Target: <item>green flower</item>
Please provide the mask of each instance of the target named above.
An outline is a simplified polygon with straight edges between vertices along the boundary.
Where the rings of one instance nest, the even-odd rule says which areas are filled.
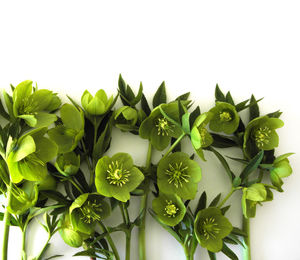
[[[36,183],[27,181],[20,187],[14,186],[12,186],[11,191],[11,198],[7,207],[7,209],[11,214],[20,215],[24,213],[36,204],[38,197],[38,188]]]
[[[244,153],[246,157],[250,159],[254,156],[261,150],[271,150],[278,146],[279,142],[279,138],[275,130],[276,129],[281,127],[284,125],[283,121],[277,118],[270,118],[267,116],[257,118],[253,119],[247,126],[245,130],[243,146]]]
[[[227,218],[223,216],[220,209],[214,207],[210,207],[199,211],[196,216],[194,227],[196,237],[201,246],[207,249],[212,252],[217,252],[221,250],[223,246],[223,238],[224,238],[231,233],[233,227]]]
[[[182,131],[179,127],[171,123],[161,114],[160,110],[160,106],[166,114],[172,118],[179,123],[179,119],[178,104],[176,103],[171,103],[169,104],[163,104],[155,108],[151,113],[141,124],[139,130],[139,134],[141,138],[148,139],[155,148],[160,151],[164,150],[170,143],[172,137],[177,138],[181,135]]]
[[[277,187],[280,190],[278,191],[283,191],[281,187],[283,184],[283,182],[281,178],[287,177],[292,174],[292,169],[290,165],[289,160],[288,161],[287,157],[293,154],[291,153],[286,153],[288,154],[284,154],[278,157],[274,160],[272,169],[270,171],[270,177],[273,185]]]
[[[108,99],[107,95],[103,89],[101,89],[95,94],[94,98],[86,89],[81,98],[81,103],[85,111],[91,115],[102,115],[106,113],[106,112],[110,110],[113,104],[113,96],[112,96]]]
[[[27,124],[32,127],[41,127],[48,126],[58,119],[56,115],[48,113],[60,108],[61,103],[60,99],[51,91],[44,89],[39,90],[33,89],[32,85],[32,81],[27,80],[21,83],[14,89],[13,94],[13,112],[14,116],[20,118],[24,119]]]
[[[55,166],[56,168],[62,175],[67,176],[74,175],[78,172],[80,165],[80,155],[77,155],[73,152],[68,152],[70,153],[65,153],[58,156],[56,160]]]
[[[78,143],[84,135],[84,114],[82,110],[78,107],[76,107],[70,104],[64,104],[60,110],[61,119],[63,124],[49,130],[48,134],[53,141],[58,145],[58,153],[65,153],[73,151],[76,147]]]
[[[38,186],[38,190],[40,191],[47,190],[54,190],[55,192],[57,185],[57,183],[54,177],[49,174],[42,180],[43,181],[37,182]]]
[[[224,102],[216,102],[216,106],[208,111],[213,114],[209,126],[212,131],[219,132],[223,132],[227,134],[231,134],[236,131],[239,125],[239,121],[240,119],[238,114],[234,106],[228,103]]]
[[[89,235],[74,230],[74,228],[71,222],[69,213],[66,213],[61,216],[58,226],[60,228],[58,229],[61,236],[65,243],[72,247],[77,247],[75,248],[82,246],[84,240],[88,238],[90,236]]]
[[[162,222],[167,225],[172,226],[174,226],[178,224],[184,217],[186,212],[186,208],[180,197],[175,194],[164,194],[160,193],[159,196],[152,201],[152,206],[154,211]]]
[[[20,137],[16,144],[12,150],[9,154],[7,159],[7,163],[9,170],[12,183],[20,183],[23,179],[31,181],[41,181],[48,176],[48,172],[46,163],[53,159],[57,154],[57,145],[52,141],[49,138],[43,137],[47,130],[47,128],[39,128],[31,131]]]
[[[115,111],[114,116],[114,125],[118,128],[123,131],[137,131],[138,129],[138,127],[136,125],[138,118],[138,111],[135,109],[131,107],[127,106],[124,106]]]
[[[212,114],[209,112],[205,113],[204,113],[199,116],[198,116],[193,125],[191,132],[191,141],[193,146],[199,157],[205,160],[204,155],[202,149],[203,148],[210,146],[213,142],[213,138],[212,137],[205,127],[208,124],[212,117]]]
[[[70,218],[73,229],[75,231],[90,235],[94,232],[97,221],[101,221],[110,215],[110,208],[108,204],[103,200],[103,197],[97,194],[88,194],[86,193],[79,196],[72,204],[69,209]]]
[[[267,195],[268,197],[268,192],[264,185],[261,183],[256,183],[254,184],[253,184],[249,187],[243,189],[242,204],[243,213],[246,218],[248,218],[255,217],[256,211],[256,207],[257,203],[258,203],[268,200]]]
[[[197,193],[197,189],[198,183],[201,179],[201,169],[198,164],[194,161],[190,159],[188,155],[182,152],[176,152],[164,158],[159,162],[157,170],[157,183],[160,191],[166,194],[176,194],[180,197],[184,199],[193,199]]]
[[[138,168],[134,167],[132,158],[129,154],[125,153],[118,153],[110,158],[107,156],[102,157],[98,162],[96,166],[95,173],[95,183],[97,191],[100,194],[107,197],[113,197],[118,200],[125,202],[130,199],[130,192],[136,189],[141,183],[144,179],[144,175]]]

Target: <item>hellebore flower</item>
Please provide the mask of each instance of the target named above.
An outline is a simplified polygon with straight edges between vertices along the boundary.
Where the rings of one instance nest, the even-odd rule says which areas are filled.
[[[272,169],[270,171],[270,177],[272,184],[278,188],[278,190],[282,192],[283,191],[281,187],[283,184],[283,182],[281,178],[287,177],[292,174],[292,169],[290,165],[289,160],[288,161],[287,157],[293,154],[291,153],[286,153],[288,154],[284,154],[278,157],[274,160]]]
[[[69,213],[66,213],[61,216],[58,226],[60,228],[58,229],[61,236],[65,243],[72,247],[77,247],[75,248],[82,246],[84,240],[88,238],[90,236],[89,235],[74,230],[74,227],[72,226]]]
[[[130,192],[136,189],[141,183],[144,179],[144,175],[138,168],[134,167],[132,158],[129,154],[125,153],[118,153],[111,157],[105,156],[98,160],[95,171],[95,183],[97,191],[100,194],[107,197],[113,197],[119,201],[126,202],[130,197]]]
[[[243,213],[246,218],[248,218],[255,217],[256,211],[256,207],[257,203],[262,202],[268,200],[268,192],[264,185],[261,183],[256,183],[254,184],[253,184],[249,187],[243,189],[242,204]]]
[[[231,134],[236,131],[239,125],[239,121],[240,119],[235,107],[232,105],[228,103],[224,102],[216,102],[216,106],[209,110],[213,115],[210,121],[209,127],[212,131],[219,132],[223,132],[227,134]]]
[[[182,152],[176,152],[164,158],[159,162],[157,170],[157,183],[160,191],[166,194],[176,194],[180,197],[184,199],[193,199],[197,193],[197,189],[198,183],[201,179],[201,169],[199,165],[195,161],[191,160],[187,154]]]
[[[113,96],[112,96],[108,99],[107,95],[103,89],[101,89],[95,94],[94,98],[89,91],[85,90],[81,98],[81,103],[85,111],[91,115],[102,115],[106,113],[106,112],[110,110],[113,104]]]
[[[199,116],[198,116],[193,125],[191,132],[191,141],[194,148],[198,155],[201,159],[205,160],[204,155],[202,149],[203,148],[210,146],[213,142],[213,138],[212,137],[205,127],[208,124],[212,117],[212,114],[209,112],[205,113],[204,113]]]
[[[186,212],[186,208],[180,197],[175,194],[164,194],[160,193],[159,196],[152,201],[152,206],[154,211],[157,215],[160,220],[165,224],[170,226],[174,226],[178,224],[184,217]]]
[[[69,213],[72,226],[74,231],[80,232],[89,235],[94,232],[97,221],[101,221],[110,215],[110,208],[108,204],[103,200],[103,197],[97,194],[90,194],[86,193],[79,196],[72,204],[69,209]]]
[[[279,142],[279,138],[275,130],[276,129],[281,127],[284,125],[283,121],[277,118],[270,118],[267,116],[262,116],[264,117],[259,117],[252,120],[247,126],[245,130],[243,146],[243,150],[246,157],[250,159],[261,150],[271,150],[278,146]]]
[[[64,104],[60,110],[61,119],[63,124],[49,130],[48,134],[53,141],[58,145],[58,153],[65,153],[73,151],[76,147],[78,143],[84,135],[84,115],[81,109],[74,106],[70,104]]]
[[[182,131],[179,127],[175,125],[170,122],[162,115],[160,111],[160,106],[165,113],[179,123],[179,119],[178,104],[175,102],[167,104],[163,104],[155,108],[151,113],[141,124],[139,131],[139,135],[144,139],[148,139],[155,148],[160,151],[164,150],[170,143],[172,137],[177,138],[181,135]]]
[[[56,169],[63,175],[67,177],[73,175],[74,175],[78,172],[80,165],[80,155],[77,155],[73,152],[68,152],[70,153],[65,153],[58,156],[56,160],[55,165]]]
[[[45,89],[37,90],[34,89],[33,93],[32,81],[27,80],[27,81],[22,82],[14,89],[12,98],[13,102],[13,112],[14,116],[20,118],[24,119],[27,124],[32,127],[43,127],[48,126],[58,119],[57,118],[56,115],[50,113],[60,107],[61,103],[60,99],[51,91]]]
[[[205,209],[201,210],[197,213],[194,225],[195,234],[197,239],[201,246],[207,249],[212,252],[217,252],[221,250],[223,246],[223,238],[224,238],[231,233],[233,227],[227,218],[223,216],[221,210],[214,207],[210,207]]]
[[[20,187],[15,186],[11,187],[11,199],[7,207],[8,211],[12,214],[20,215],[24,213],[36,204],[38,197],[38,188],[36,183],[34,182],[27,181]]]
[[[7,164],[9,169],[11,181],[14,183],[20,183],[23,179],[31,181],[42,181],[48,174],[46,163],[53,159],[57,154],[57,145],[53,141],[43,136],[47,132],[47,128],[39,128],[41,129],[36,129],[29,132],[19,138],[12,150],[9,154],[7,160]]]
[[[114,125],[118,128],[123,131],[138,131],[138,126],[137,128],[136,124],[138,120],[138,111],[135,109],[131,107],[127,106],[124,106],[115,111],[114,116]]]

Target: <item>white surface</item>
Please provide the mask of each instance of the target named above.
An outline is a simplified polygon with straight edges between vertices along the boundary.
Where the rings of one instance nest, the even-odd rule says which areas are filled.
[[[191,96],[204,111],[212,106],[214,99],[214,87],[217,82],[224,91],[230,90],[236,101],[241,101],[247,98],[253,93],[258,97],[265,97],[261,104],[261,111],[266,113],[281,109],[285,127],[279,130],[280,138],[280,148],[276,150],[278,155],[288,152],[297,152],[291,159],[294,174],[284,181],[284,194],[275,193],[273,202],[267,203],[257,209],[257,217],[251,221],[251,237],[253,260],[300,260],[299,251],[300,216],[299,199],[300,177],[297,173],[299,169],[299,89],[300,49],[299,27],[300,23],[299,8],[299,1],[240,1],[198,1],[60,1],[0,1],[0,86],[8,90],[10,83],[17,84],[26,79],[31,79],[37,82],[40,88],[49,88],[62,94],[67,93],[79,101],[83,91],[88,88],[92,93],[103,87],[108,93],[116,93],[118,74],[121,73],[125,79],[136,91],[140,80],[144,85],[146,96],[150,97],[164,79],[171,98],[190,90]],[[147,252],[149,260],[170,259],[175,260],[184,259],[183,251],[175,240],[148,217],[147,228]],[[208,163],[199,162],[203,169],[203,179],[199,185],[199,191],[206,189],[210,198],[220,191],[228,192],[229,185],[221,167],[211,155],[207,154]],[[146,142],[140,141],[138,148],[128,145],[129,140],[139,141],[128,134],[128,139],[115,137],[110,153],[114,153],[114,149],[123,150],[132,154],[137,163],[145,163]],[[64,245],[60,237],[56,236],[49,254],[62,253],[66,255],[62,259],[69,259],[77,251]],[[12,230],[9,251],[11,260],[19,259],[20,235],[18,230]],[[235,194],[231,201],[234,203],[228,215],[235,226],[240,224],[240,213],[239,195]],[[31,230],[29,243],[34,243],[34,252],[38,251],[42,238],[35,225]],[[203,250],[198,250],[195,259],[209,259]],[[132,260],[138,259],[134,239],[132,245]],[[119,241],[123,241],[117,236],[113,236]],[[217,259],[227,259],[223,255]],[[114,224],[118,220],[111,220]]]

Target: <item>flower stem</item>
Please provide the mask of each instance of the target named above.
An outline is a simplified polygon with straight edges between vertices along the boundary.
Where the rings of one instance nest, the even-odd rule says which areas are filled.
[[[44,246],[37,257],[34,259],[40,260],[47,248],[48,248],[50,239],[51,239],[51,236],[49,235],[47,240]]]
[[[141,221],[138,229],[139,233],[139,259],[142,260],[146,260],[146,251],[145,234],[145,230],[147,203],[149,191],[147,187],[144,192],[144,195],[142,196],[140,208],[140,214],[142,213]],[[152,150],[152,146],[150,142],[149,141],[148,148],[146,163],[146,171],[150,170],[151,164]]]
[[[243,230],[247,235],[248,236],[244,237],[244,244],[245,248],[243,250],[243,259],[246,260],[251,260],[250,240],[250,220],[249,218],[245,218],[244,214],[243,216]]]
[[[126,238],[126,256],[125,260],[130,260],[130,256],[131,238],[131,227],[130,220],[127,208],[124,202],[122,202],[119,204],[123,219],[124,223],[127,227],[127,231],[125,232]]]
[[[74,181],[71,177],[69,180],[81,194],[85,194],[84,193],[83,191],[75,181],[75,179]]]
[[[230,191],[225,198],[221,201],[217,207],[220,208],[225,204],[225,203],[231,196],[236,190],[233,186]]]
[[[129,260],[130,260],[130,255],[131,239],[131,234],[129,233],[127,234],[126,232],[126,258],[124,259]]]
[[[114,254],[116,260],[120,260],[120,257],[117,249],[112,239],[108,230],[104,224],[100,221],[98,222],[103,231],[107,233],[106,238]]]
[[[180,142],[183,138],[184,136],[185,138],[186,133],[182,133],[179,137],[171,146],[167,152],[166,152],[162,158],[163,159],[168,156],[169,153],[176,147],[179,142],[180,144]]]
[[[8,241],[9,237],[10,219],[10,214],[7,209],[7,207],[10,203],[11,197],[11,182],[8,187],[7,194],[7,205],[5,210],[3,222],[4,224],[3,238],[2,255],[2,260],[7,260]]]

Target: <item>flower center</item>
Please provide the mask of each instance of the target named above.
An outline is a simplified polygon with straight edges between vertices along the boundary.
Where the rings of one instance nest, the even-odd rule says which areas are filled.
[[[228,112],[224,111],[220,113],[220,120],[223,122],[227,122],[232,120],[231,114]]]
[[[256,144],[258,148],[263,148],[264,145],[269,143],[270,139],[271,130],[267,127],[263,127],[265,128],[260,128],[255,132],[254,136]]]
[[[97,202],[95,199],[94,202],[88,201],[85,205],[80,208],[80,210],[82,214],[81,220],[84,222],[89,224],[95,221],[100,221],[101,219],[102,218],[98,215],[103,211],[101,207],[101,203],[97,203]]]
[[[130,172],[128,170],[124,169],[121,163],[120,165],[118,161],[116,161],[109,164],[107,172],[108,174],[106,178],[109,181],[109,185],[110,184],[116,185],[121,187],[122,185],[127,183],[129,181],[128,177],[130,176]]]
[[[172,183],[174,184],[177,189],[179,185],[181,187],[182,187],[182,183],[184,182],[188,183],[189,181],[190,176],[184,172],[189,168],[186,165],[185,167],[181,161],[178,165],[178,163],[173,164],[169,164],[169,169],[166,170],[166,174],[170,176],[168,180],[169,185],[170,184]]]
[[[160,135],[164,136],[164,135],[168,136],[170,131],[172,131],[171,127],[174,127],[168,123],[167,119],[163,118],[158,118],[157,124],[155,125],[158,129],[158,135]]]
[[[167,205],[166,205],[165,209],[164,209],[166,213],[165,212],[164,216],[172,217],[175,217],[176,214],[178,210],[179,210],[171,200],[170,201],[166,200]]]
[[[211,237],[213,238],[217,237],[215,235],[219,233],[220,229],[220,228],[216,227],[219,225],[216,223],[215,224],[215,220],[212,216],[211,218],[206,218],[203,223],[202,230],[203,230],[203,234],[206,240],[207,240]]]

